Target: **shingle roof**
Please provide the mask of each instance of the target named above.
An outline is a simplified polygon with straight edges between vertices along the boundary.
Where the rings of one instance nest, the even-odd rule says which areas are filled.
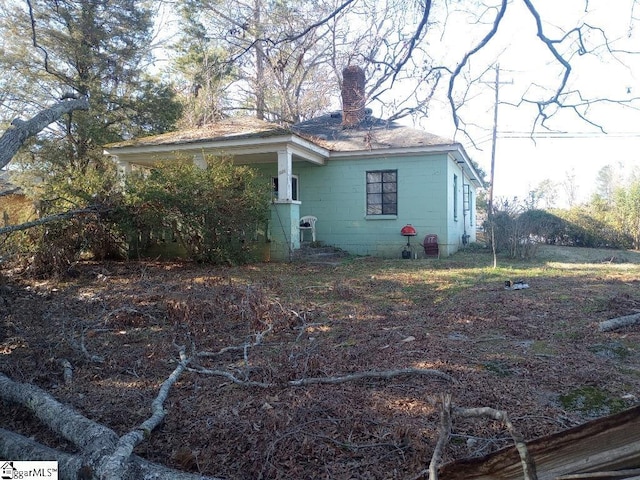
[[[342,124],[342,117],[340,113],[325,115],[287,127],[249,117],[234,117],[209,125],[154,136],[139,138],[107,145],[108,148],[188,144],[219,141],[263,138],[294,133],[303,138],[321,147],[338,152],[367,151],[394,148],[406,148],[424,146],[448,146],[456,144],[452,140],[434,135],[422,130],[371,117],[365,118],[357,128],[345,128]]]
[[[406,148],[424,146],[434,146],[455,145],[452,140],[437,136],[422,130],[402,125],[396,122],[389,122],[373,117],[369,117],[362,121],[357,128],[345,128],[342,124],[342,116],[339,112],[318,117],[295,125],[291,129],[304,138],[330,150],[346,152],[351,151],[374,150],[393,148]]]
[[[111,148],[116,147],[145,146],[180,144],[194,143],[249,138],[262,138],[277,135],[291,134],[291,129],[251,117],[233,117],[218,122],[202,126],[153,136],[137,138],[126,141],[114,143],[106,146]]]

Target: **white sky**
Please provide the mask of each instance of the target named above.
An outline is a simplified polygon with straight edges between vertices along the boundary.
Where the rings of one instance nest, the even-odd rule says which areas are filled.
[[[590,118],[605,128],[605,134],[566,111],[560,113],[549,125],[554,132],[546,132],[538,127],[534,142],[529,136],[536,113],[535,106],[514,106],[525,92],[540,91],[539,85],[554,85],[560,71],[547,49],[536,37],[534,21],[520,0],[513,0],[497,36],[484,50],[470,61],[480,73],[497,59],[501,67],[500,80],[511,82],[500,86],[500,98],[494,196],[524,198],[529,191],[547,179],[560,183],[566,180],[567,175],[575,175],[579,200],[587,200],[595,190],[595,179],[601,167],[622,163],[624,177],[640,166],[640,111],[628,106],[598,104],[589,109]],[[556,38],[583,21],[593,26],[602,27],[615,48],[640,51],[640,33],[630,28],[631,0],[588,0],[589,8],[594,12],[586,16],[584,12],[585,0],[536,0],[534,4],[542,16],[551,22],[543,24],[547,35]],[[575,76],[570,85],[587,96],[624,100],[640,96],[640,55],[613,55],[601,48],[599,58],[575,55],[571,60]],[[427,130],[445,136],[454,137],[463,144],[472,158],[489,174],[490,168],[494,94],[493,85],[495,74],[489,70],[472,93],[473,98],[461,112],[463,119],[476,125],[469,128],[478,149],[463,135],[455,132],[446,102],[433,104],[432,117],[420,125]],[[455,45],[455,35],[460,35],[467,19],[460,15],[459,24],[454,28],[456,17],[451,19],[442,41],[448,45]],[[592,45],[603,43],[599,34],[593,34],[585,40]],[[559,206],[565,205],[564,189],[558,188]],[[569,41],[558,47],[560,51],[567,51],[570,45]]]
[[[595,180],[600,169],[607,165],[622,165],[621,176],[627,177],[636,168],[640,169],[640,110],[621,105],[597,104],[590,109],[589,118],[603,127],[607,135],[568,112],[561,112],[549,123],[551,133],[538,126],[534,141],[530,136],[536,111],[532,105],[513,106],[528,92],[532,94],[557,83],[561,70],[544,45],[536,37],[535,22],[521,0],[511,0],[497,36],[470,61],[471,75],[475,76],[497,62],[501,69],[501,81],[510,82],[501,86],[494,191],[496,197],[526,197],[527,193],[548,179],[560,184],[570,175],[575,176],[579,201],[587,201],[595,189]],[[614,48],[640,51],[640,23],[633,30],[630,16],[632,0],[533,0],[543,20],[546,36],[557,38],[583,22],[604,29]],[[469,154],[486,172],[489,180],[494,97],[493,82],[495,73],[490,69],[470,92],[471,99],[460,111],[461,116],[471,125],[468,130],[477,147],[464,135],[454,129],[448,104],[441,91],[440,99],[430,104],[430,117],[418,125],[428,131],[461,142]],[[640,96],[640,54],[613,56],[601,47],[597,57],[590,55],[571,57],[573,69],[571,86],[587,96],[625,100]],[[470,24],[470,16],[462,10],[469,6],[461,2],[461,11],[450,13],[445,24],[436,24],[428,27],[435,30],[429,37],[434,44],[429,46],[431,53],[441,52],[443,64],[452,64],[452,59],[458,59],[489,29],[489,25]],[[584,38],[590,47],[603,44],[601,35],[593,33]],[[567,41],[557,47],[563,52],[575,49],[575,42]],[[558,206],[567,206],[562,187],[558,187]],[[487,10],[485,22],[492,22],[495,10]],[[499,0],[486,0],[486,3],[500,4]],[[587,16],[584,11],[587,4],[591,13]],[[640,6],[635,13],[640,18]],[[464,78],[459,87],[465,88]],[[452,9],[458,4],[449,2]]]

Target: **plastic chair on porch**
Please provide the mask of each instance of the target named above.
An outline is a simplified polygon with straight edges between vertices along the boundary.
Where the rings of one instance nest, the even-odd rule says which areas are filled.
[[[312,241],[315,242],[316,240],[316,233],[315,224],[318,218],[314,216],[304,216],[300,218],[300,223],[299,227],[300,231],[300,242],[304,241],[304,233],[306,230],[310,230],[312,234]]]

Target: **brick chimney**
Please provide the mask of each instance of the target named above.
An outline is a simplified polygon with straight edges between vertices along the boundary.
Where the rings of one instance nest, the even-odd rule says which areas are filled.
[[[363,69],[357,66],[347,66],[343,71],[342,98],[343,107],[342,118],[342,125],[347,128],[351,128],[358,127],[361,122],[365,117],[365,75]]]

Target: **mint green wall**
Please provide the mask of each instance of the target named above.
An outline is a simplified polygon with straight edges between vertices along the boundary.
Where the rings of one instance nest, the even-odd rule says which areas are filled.
[[[446,254],[450,254],[458,250],[462,245],[462,236],[468,234],[470,237],[469,241],[475,241],[475,227],[471,228],[471,221],[475,216],[475,211],[472,218],[469,211],[464,211],[463,185],[469,183],[469,179],[465,177],[463,169],[457,164],[453,158],[450,158],[447,163],[447,186],[448,190],[447,197],[448,210],[450,214],[447,219],[447,233],[441,241],[441,248]],[[471,206],[475,206],[475,189],[472,188],[472,197]],[[455,198],[458,204],[457,216],[453,215]],[[458,177],[457,188],[454,192],[454,176]]]
[[[290,261],[294,250],[300,247],[298,226],[300,217],[299,208],[299,203],[294,202],[288,203],[275,203],[271,209],[271,216],[269,230],[269,235],[271,246],[271,259],[278,261]]]
[[[433,155],[377,158],[331,159],[324,167],[304,162],[293,162],[293,174],[299,176],[300,216],[313,215],[319,219],[316,224],[317,240],[325,244],[341,248],[353,254],[399,258],[407,239],[399,234],[402,227],[410,222],[416,228],[418,235],[410,239],[415,252],[422,256],[420,244],[427,233],[438,234],[441,255],[449,255],[460,247],[466,219],[467,233],[475,235],[475,228],[469,226],[469,215],[463,216],[463,183],[469,183],[458,165],[447,153]],[[398,217],[366,216],[366,171],[396,169],[398,173]],[[458,220],[453,219],[453,174],[458,174]],[[256,166],[266,178],[276,175],[276,165],[265,164]],[[272,215],[271,232],[281,229]]]
[[[300,215],[313,215],[319,218],[316,224],[317,238],[326,244],[338,247],[355,254],[397,258],[407,240],[400,235],[400,229],[407,223],[413,224],[419,234],[410,241],[417,247],[415,251],[420,252],[419,244],[427,233],[444,233],[446,226],[446,187],[444,179],[447,173],[446,155],[430,156],[428,160],[418,157],[370,158],[330,160],[326,166],[317,166],[306,163],[294,163],[294,174],[299,175],[300,205]],[[366,170],[398,169],[398,217],[366,216]]]

